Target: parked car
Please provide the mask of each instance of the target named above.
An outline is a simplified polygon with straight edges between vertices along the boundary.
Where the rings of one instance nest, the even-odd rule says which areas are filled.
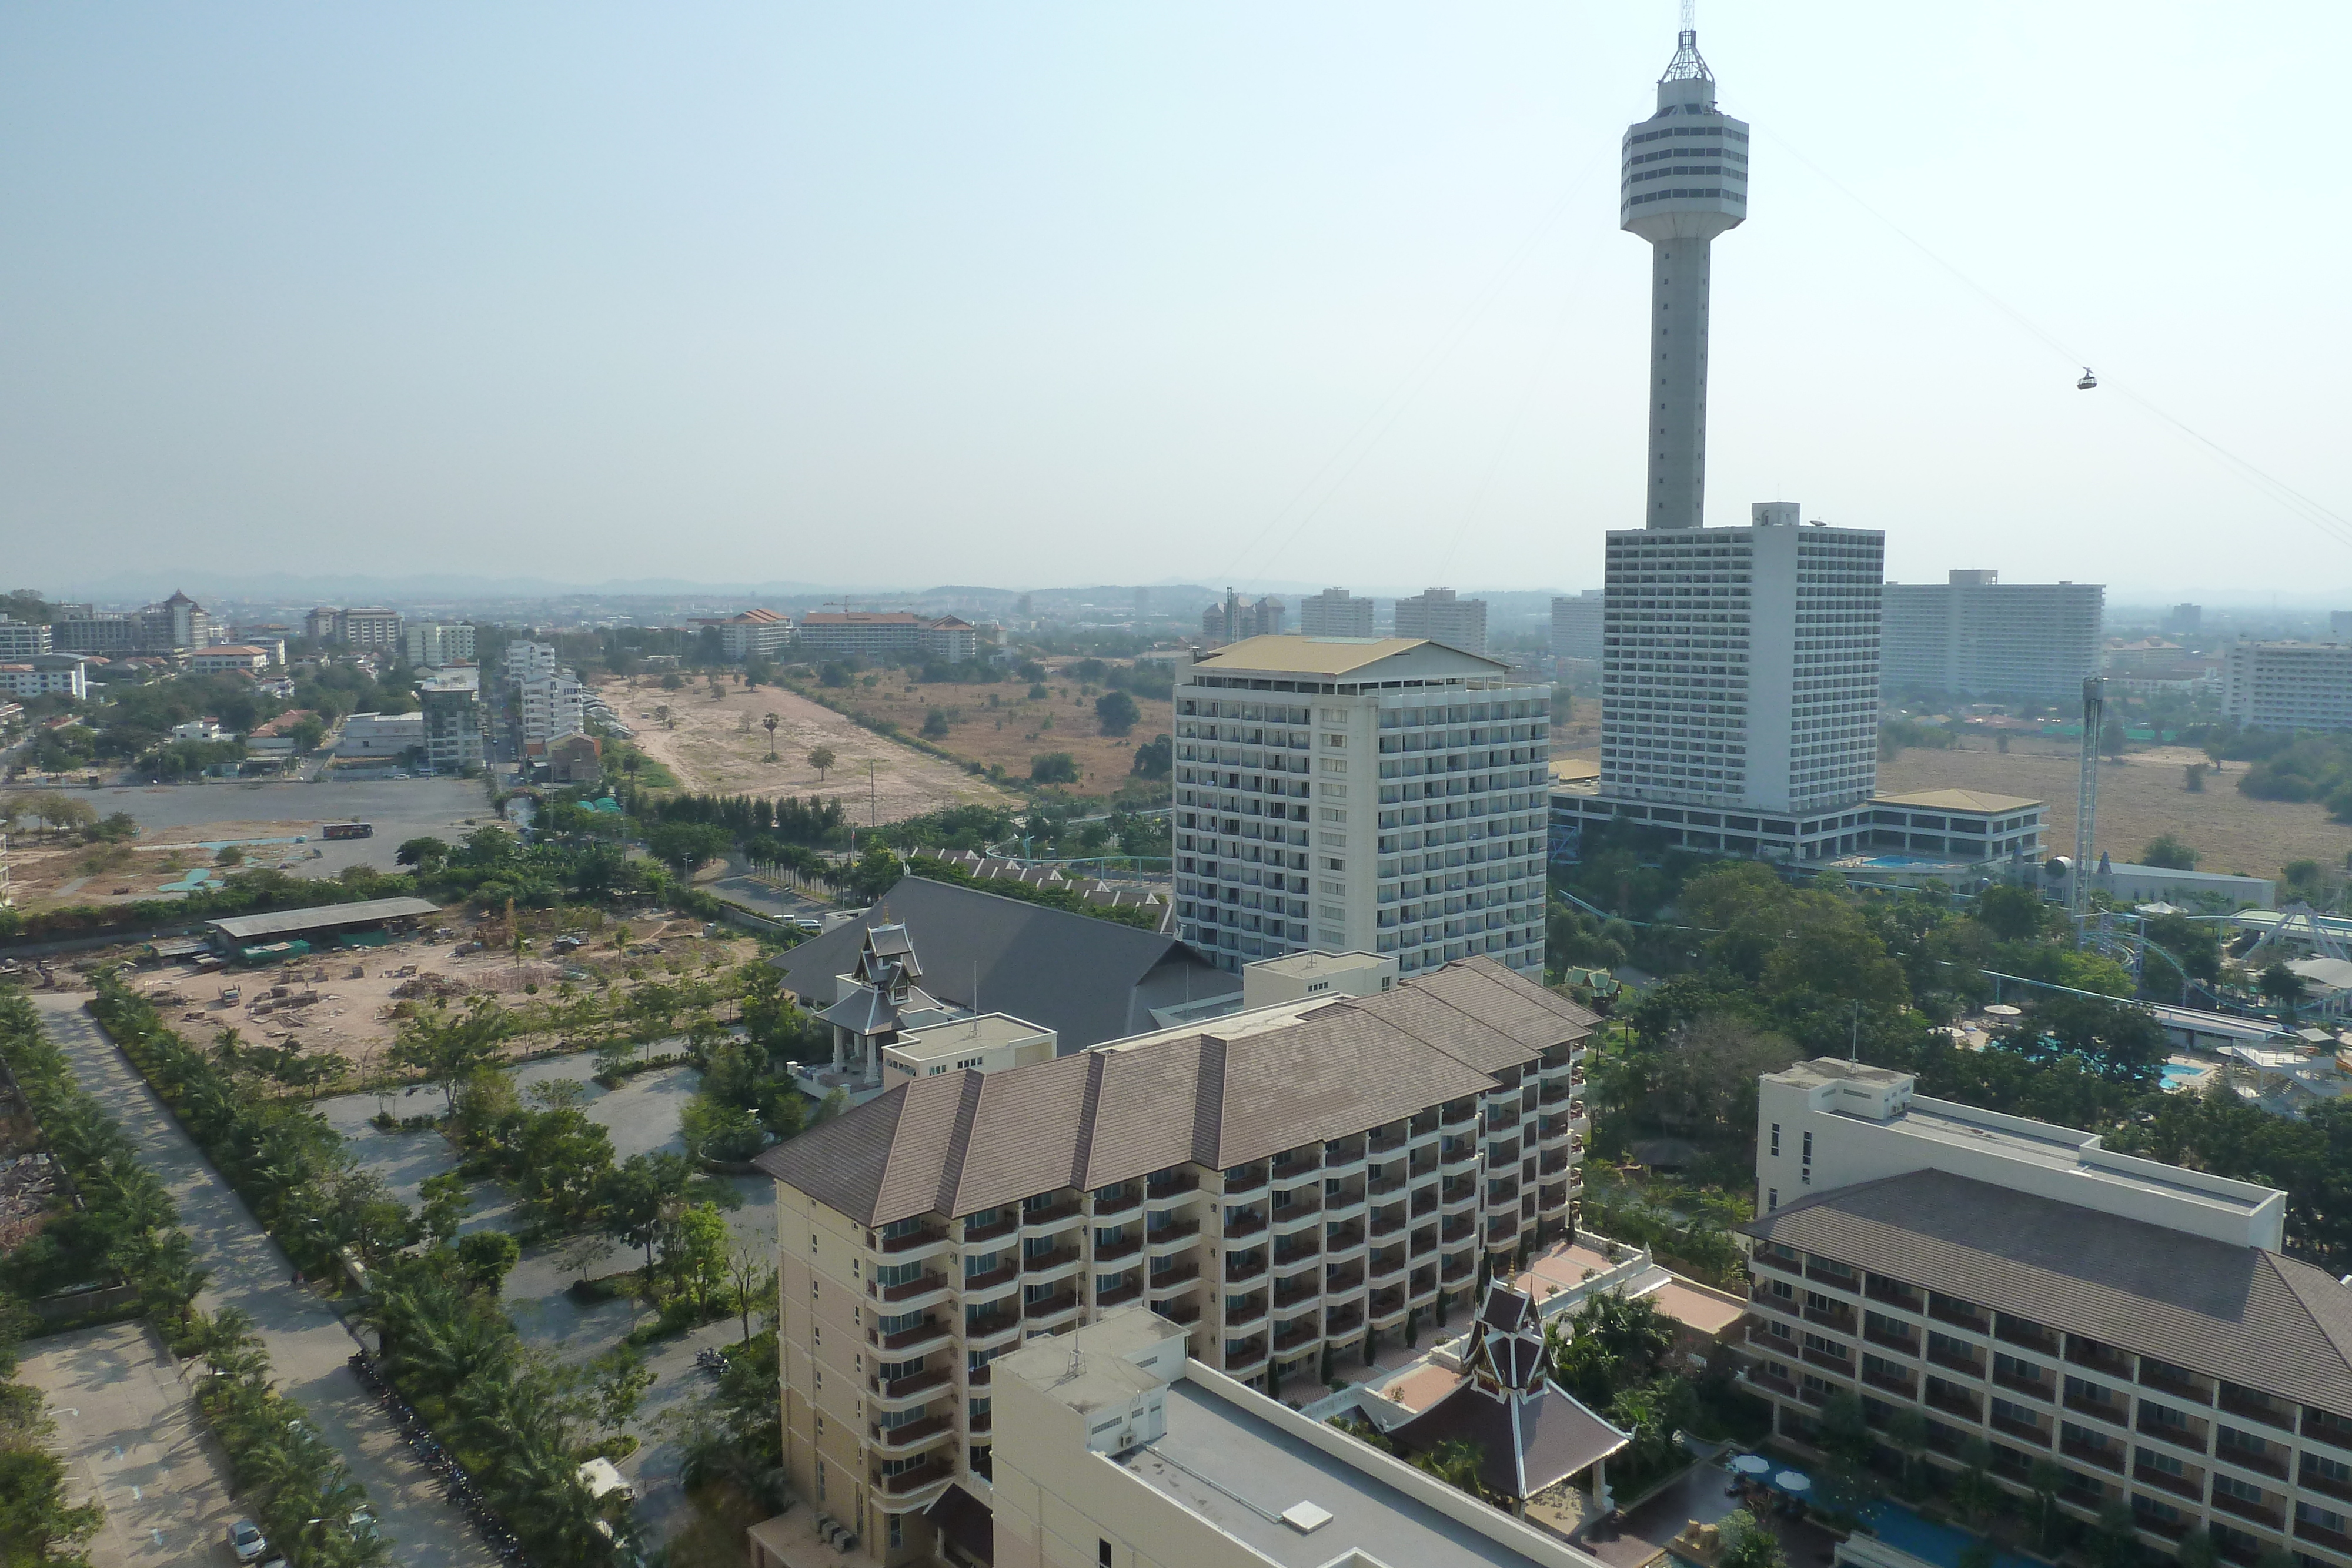
[[[236,1560],[241,1563],[257,1562],[268,1549],[268,1542],[257,1524],[249,1518],[237,1520],[229,1527],[227,1534],[228,1544]]]

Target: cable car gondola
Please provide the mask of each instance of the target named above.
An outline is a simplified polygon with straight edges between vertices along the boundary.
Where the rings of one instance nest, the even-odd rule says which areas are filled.
[[[2089,367],[2084,367],[2082,376],[2076,383],[2077,389],[2086,391],[2095,389],[2098,384],[2096,377]]]

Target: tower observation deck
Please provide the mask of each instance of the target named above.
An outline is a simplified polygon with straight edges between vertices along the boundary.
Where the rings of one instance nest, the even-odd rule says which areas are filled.
[[[1706,418],[1711,246],[1715,237],[1743,222],[1747,213],[1749,127],[1717,110],[1714,78],[1697,50],[1695,28],[1684,28],[1673,60],[1657,85],[1657,112],[1623,134],[1620,225],[1654,246],[1652,331],[1646,428],[1649,455],[1645,526],[1650,528],[1694,528],[1704,524]]]

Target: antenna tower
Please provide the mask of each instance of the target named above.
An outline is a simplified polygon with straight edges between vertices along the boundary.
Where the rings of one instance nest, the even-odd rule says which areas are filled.
[[[2069,902],[2079,941],[2086,911],[2095,841],[2098,748],[2104,720],[2104,677],[2094,675],[2085,678],[2083,686],[2083,737],[2079,769],[2074,867]]]

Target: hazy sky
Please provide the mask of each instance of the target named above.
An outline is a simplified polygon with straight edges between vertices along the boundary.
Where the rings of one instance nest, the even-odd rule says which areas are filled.
[[[1032,585],[1149,580],[1597,586],[1602,529],[1639,522],[1646,246],[1616,228],[1618,136],[1650,110],[1676,25],[1672,4],[1386,5],[1347,4],[968,5],[29,5],[0,6],[0,571],[14,587],[195,569]],[[1754,122],[1751,220],[1717,244],[1708,520],[1745,522],[1749,500],[1788,497],[1831,522],[1886,528],[1890,578],[1921,581],[1958,565],[2179,592],[2352,586],[2352,529],[2321,529],[2240,480],[2132,392],[2342,515],[2352,515],[2347,167],[2336,73],[2352,52],[2352,6],[2160,4],[1706,4],[1698,26],[1726,109]],[[2057,341],[2050,348],[1895,234],[1891,221]],[[2078,358],[2107,384],[2077,393]]]

